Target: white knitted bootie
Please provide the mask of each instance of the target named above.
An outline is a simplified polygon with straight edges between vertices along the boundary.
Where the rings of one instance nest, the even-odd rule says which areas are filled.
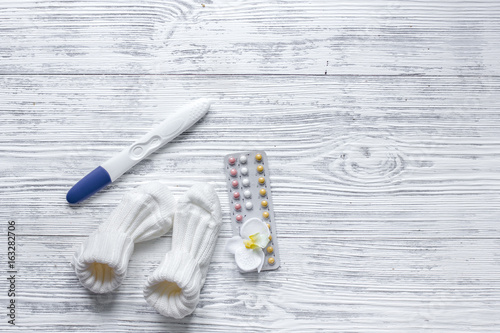
[[[171,229],[176,204],[175,199],[166,186],[158,182],[151,182],[140,186],[125,194],[119,204],[104,223],[84,241],[73,257],[73,263],[76,274],[83,286],[96,293],[105,293],[113,290],[120,286],[126,274],[129,260],[134,248],[133,244],[160,237]]]
[[[147,302],[157,310],[162,315],[179,319],[191,314],[197,306],[201,289],[204,284],[208,268],[215,246],[221,225],[221,212],[220,203],[214,188],[208,184],[198,184],[191,187],[179,202],[175,215],[174,221],[171,251],[167,253],[157,269],[149,276],[144,288],[144,296]]]

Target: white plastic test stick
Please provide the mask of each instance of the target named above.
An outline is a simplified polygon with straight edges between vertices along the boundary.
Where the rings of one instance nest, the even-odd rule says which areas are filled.
[[[73,186],[68,192],[66,198],[69,203],[77,203],[86,199],[107,185],[114,181],[135,165],[155,151],[166,144],[193,125],[207,113],[211,104],[210,100],[206,99],[198,99],[184,106],[134,143],[92,171]]]

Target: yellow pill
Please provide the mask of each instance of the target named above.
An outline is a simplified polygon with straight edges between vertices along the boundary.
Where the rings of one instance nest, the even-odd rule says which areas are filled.
[[[259,193],[261,196],[265,196],[267,192],[266,191],[263,187],[262,189],[260,189]]]
[[[272,240],[272,236],[270,234],[269,238],[270,242]]]
[[[268,260],[268,262],[270,265],[274,265],[275,261],[276,260],[272,257],[271,256]]]
[[[271,225],[268,223],[267,222],[267,226],[270,230],[271,229]]]
[[[265,182],[265,178],[264,177],[260,177],[259,176],[258,181],[260,184],[264,184]]]
[[[269,219],[269,212],[268,211],[264,211],[262,215],[263,217],[267,219],[268,217]]]
[[[257,154],[256,153],[255,158],[257,161],[261,161],[262,159],[262,155],[261,154]]]
[[[268,246],[270,247],[267,247],[267,251],[269,254],[273,253],[274,250],[272,246]]]
[[[262,173],[264,171],[264,167],[262,165],[258,165],[257,167],[257,171],[260,173]]]
[[[265,200],[264,199],[261,203],[262,207],[267,207],[268,206],[268,202]]]

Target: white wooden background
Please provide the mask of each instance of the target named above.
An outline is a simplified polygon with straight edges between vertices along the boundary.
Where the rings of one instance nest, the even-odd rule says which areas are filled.
[[[98,1],[0,0],[0,206],[1,226],[0,330],[14,332],[6,322],[6,229],[9,218],[18,222],[17,330],[35,332],[236,332],[240,331],[263,332],[500,332],[500,1],[348,0],[120,0]],[[148,306],[142,296],[142,284],[170,246],[170,235],[136,247],[124,285],[111,295],[94,295],[82,288],[68,263],[75,247],[106,218],[124,193],[140,183],[157,179],[165,180],[178,197],[197,180],[215,182],[224,212],[224,223],[198,309],[188,319],[165,319]],[[230,152],[261,148],[269,154],[272,171],[272,184],[283,266],[277,271],[257,275],[237,273],[230,255],[222,250],[231,234],[221,157]],[[208,96],[216,100],[209,114],[191,129],[120,178],[116,183],[76,208],[68,206],[64,194],[78,179],[152,127],[187,100]]]

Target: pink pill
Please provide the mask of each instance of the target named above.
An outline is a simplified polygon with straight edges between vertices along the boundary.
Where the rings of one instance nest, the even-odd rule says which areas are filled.
[[[233,167],[230,171],[231,176],[233,176],[233,177],[237,175],[237,170],[234,168]]]
[[[240,195],[240,193],[239,192],[235,192],[234,191],[233,196],[235,199],[239,199]]]
[[[228,161],[230,165],[234,165],[236,161],[236,158],[234,157],[229,157]]]
[[[233,180],[232,182],[232,186],[236,188],[236,186],[237,188],[239,184],[237,180]]]
[[[238,215],[237,214],[236,219],[238,222],[242,221],[243,218],[242,215]]]
[[[235,204],[234,208],[236,208],[234,209],[238,211],[241,210],[241,204]]]

